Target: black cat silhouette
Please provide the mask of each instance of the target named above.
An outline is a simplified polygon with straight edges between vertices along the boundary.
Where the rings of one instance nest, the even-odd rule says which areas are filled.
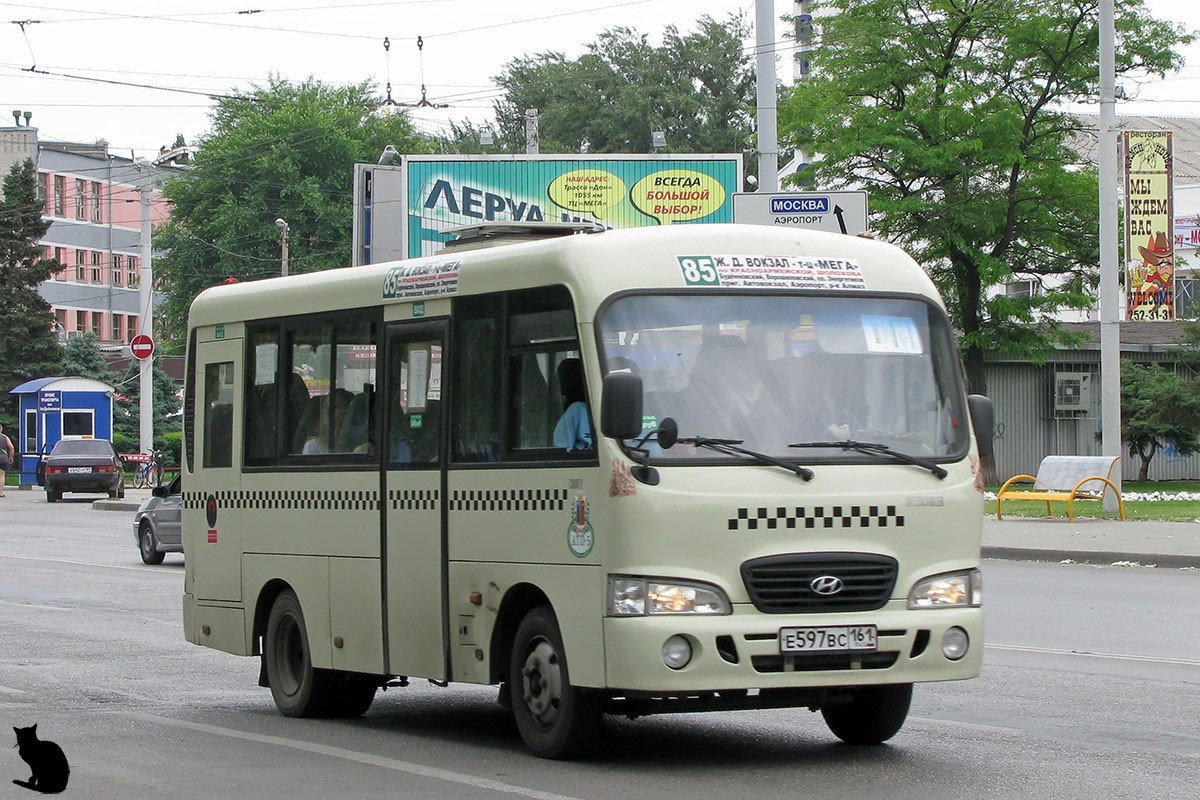
[[[13,728],[16,735],[20,757],[31,767],[32,775],[28,781],[12,780],[14,784],[44,793],[60,793],[66,788],[69,775],[69,767],[68,762],[61,748],[55,742],[38,740],[35,725],[25,728]]]

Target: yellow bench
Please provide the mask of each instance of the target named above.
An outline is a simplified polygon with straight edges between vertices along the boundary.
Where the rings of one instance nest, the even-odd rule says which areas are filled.
[[[1048,515],[1052,514],[1050,501],[1067,501],[1068,520],[1073,521],[1073,504],[1076,499],[1102,500],[1110,487],[1117,498],[1121,521],[1126,519],[1121,493],[1111,479],[1114,470],[1120,469],[1121,457],[1097,456],[1046,456],[1039,466],[1037,476],[1021,475],[1014,476],[1004,483],[997,495],[996,517],[1001,520],[1001,500],[1045,501]],[[1011,485],[1020,482],[1034,482],[1032,490],[1008,490]],[[1081,491],[1083,485],[1096,481],[1101,482],[1100,493],[1096,495],[1095,490]]]

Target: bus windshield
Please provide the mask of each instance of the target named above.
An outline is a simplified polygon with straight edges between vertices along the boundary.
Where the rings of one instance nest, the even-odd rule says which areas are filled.
[[[871,459],[871,454],[842,447],[811,447],[814,442],[861,442],[928,459],[951,460],[964,456],[969,439],[958,358],[944,313],[919,297],[702,294],[630,294],[612,301],[599,319],[606,371],[630,370],[643,378],[646,434],[668,416],[677,422],[680,438],[700,437],[740,441],[742,447],[776,457],[805,462]],[[681,443],[663,451],[650,439],[651,454],[655,461],[734,459],[739,458]]]

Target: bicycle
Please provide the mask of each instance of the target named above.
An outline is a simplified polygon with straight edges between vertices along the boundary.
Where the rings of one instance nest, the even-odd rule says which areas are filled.
[[[163,467],[161,461],[161,451],[154,450],[150,453],[149,460],[145,461],[135,472],[133,480],[133,487],[139,489],[152,488],[161,484],[163,477]]]

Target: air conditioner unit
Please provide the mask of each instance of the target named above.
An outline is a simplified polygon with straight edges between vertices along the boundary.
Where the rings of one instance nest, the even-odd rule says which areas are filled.
[[[1059,412],[1074,412],[1086,415],[1091,406],[1091,394],[1093,375],[1089,373],[1067,372],[1056,372],[1054,376],[1054,411]]]

